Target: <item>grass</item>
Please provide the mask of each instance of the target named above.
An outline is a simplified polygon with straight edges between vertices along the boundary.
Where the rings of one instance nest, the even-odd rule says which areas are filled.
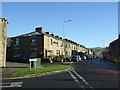
[[[0,73],[6,72],[6,71],[10,69],[6,68],[0,68]]]
[[[106,59],[106,60],[111,62],[120,64],[120,61],[116,60]]]
[[[31,72],[29,68],[26,68],[11,74],[12,77],[16,77],[28,75],[33,74],[43,73],[50,72],[54,71],[63,70],[70,68],[70,66],[64,65],[49,65],[43,68],[36,68],[36,72],[33,67],[31,70]]]

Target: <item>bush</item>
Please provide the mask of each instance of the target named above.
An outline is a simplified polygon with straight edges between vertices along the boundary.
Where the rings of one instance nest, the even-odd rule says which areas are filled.
[[[61,61],[62,60],[62,56],[54,56],[53,59],[53,61]]]
[[[51,60],[55,57],[52,55],[48,56],[49,59]]]

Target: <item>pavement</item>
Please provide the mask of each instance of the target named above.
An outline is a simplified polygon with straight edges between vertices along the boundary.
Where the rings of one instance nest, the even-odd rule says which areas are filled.
[[[29,68],[29,64],[23,63],[11,62],[7,62],[6,65],[6,67],[2,69],[8,69],[6,71],[2,73],[2,78],[10,78],[10,74],[23,69],[24,68]]]
[[[118,63],[114,63],[104,59],[100,58],[96,59],[94,61],[94,59],[90,62],[95,64],[96,64],[96,65],[104,67],[109,69],[116,70],[120,71],[120,64]]]

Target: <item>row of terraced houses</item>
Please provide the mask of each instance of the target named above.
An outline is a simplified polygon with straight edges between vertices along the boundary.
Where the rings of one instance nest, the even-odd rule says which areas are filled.
[[[38,27],[34,29],[36,30],[35,31],[25,34],[24,34],[17,36],[9,38],[8,40],[9,44],[8,42],[7,59],[8,59],[12,61],[13,59],[13,61],[18,60],[18,61],[20,60],[24,60],[30,58],[47,58],[51,55],[56,56],[61,56],[59,55],[69,57],[73,55],[78,55],[80,53],[84,53],[82,54],[88,55],[90,51],[91,54],[91,51],[83,46],[83,45],[78,44],[75,42],[71,40],[65,39],[61,38],[63,37],[56,36],[53,34],[48,33],[50,32],[44,32],[42,27]]]

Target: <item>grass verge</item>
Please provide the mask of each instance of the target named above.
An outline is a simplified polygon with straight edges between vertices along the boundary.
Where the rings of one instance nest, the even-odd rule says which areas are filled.
[[[32,74],[44,73],[49,72],[61,70],[64,70],[70,68],[70,66],[64,65],[49,65],[43,68],[36,68],[36,72],[33,67],[31,70],[31,72],[29,68],[26,68],[21,70],[14,73],[9,74],[12,76],[10,77],[18,77]]]
[[[120,64],[120,61],[116,60],[106,59],[106,60],[111,62],[114,63]]]
[[[10,69],[6,68],[0,68],[0,73],[6,72],[6,71]]]

